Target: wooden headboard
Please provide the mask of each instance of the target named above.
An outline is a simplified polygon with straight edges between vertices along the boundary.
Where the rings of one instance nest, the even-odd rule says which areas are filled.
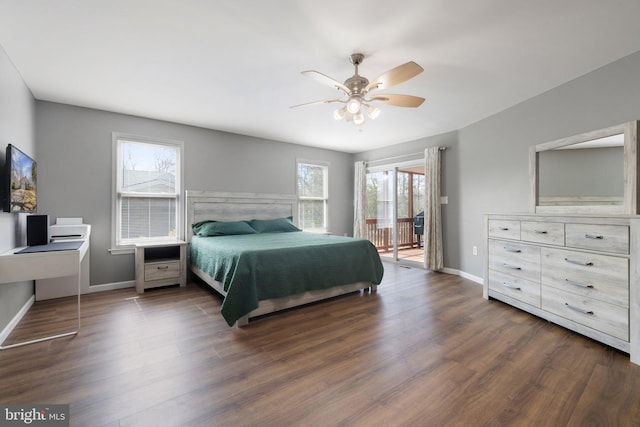
[[[235,221],[257,219],[271,219],[292,216],[294,224],[297,224],[297,195],[282,194],[242,193],[187,190],[186,194],[185,237],[188,243],[193,235],[192,224],[203,220],[228,221]]]

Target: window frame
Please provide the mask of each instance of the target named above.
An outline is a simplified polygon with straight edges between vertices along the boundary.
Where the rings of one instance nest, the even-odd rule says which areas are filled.
[[[319,233],[329,233],[330,222],[329,221],[329,216],[330,178],[329,180],[330,172],[330,163],[326,161],[322,161],[305,159],[296,159],[295,170],[295,184],[298,206],[298,226],[305,231]],[[325,168],[324,169],[324,197],[304,197],[300,195],[299,186],[299,178],[298,169],[300,164]],[[312,229],[304,230],[302,227],[302,217],[300,214],[300,207],[302,200],[320,200],[324,201],[324,227],[321,229]]]
[[[133,253],[137,242],[157,242],[183,240],[184,236],[184,141],[161,138],[149,137],[117,132],[112,132],[112,155],[111,224],[111,247],[109,251],[112,255]],[[169,198],[173,196],[160,195],[151,193],[138,193],[132,194],[119,192],[120,186],[120,176],[119,171],[121,160],[120,141],[132,142],[168,146],[177,149],[176,170],[176,191],[175,195],[176,205],[176,238],[166,237],[139,239],[132,239],[123,244],[120,240],[118,234],[120,222],[120,200],[121,196],[150,198],[154,197]]]

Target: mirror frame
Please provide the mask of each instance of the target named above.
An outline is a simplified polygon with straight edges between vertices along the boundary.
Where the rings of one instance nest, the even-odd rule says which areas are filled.
[[[530,205],[530,211],[534,213],[560,213],[569,214],[573,213],[586,214],[607,214],[634,215],[638,214],[638,163],[637,139],[640,121],[637,120],[553,141],[540,144],[530,147],[529,155]],[[539,195],[538,180],[539,161],[538,152],[550,150],[600,138],[611,136],[618,134],[624,134],[624,174],[623,205],[566,205],[550,206],[538,204]]]

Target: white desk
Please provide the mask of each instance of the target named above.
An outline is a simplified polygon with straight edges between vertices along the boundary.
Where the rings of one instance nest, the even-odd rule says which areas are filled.
[[[49,336],[42,338],[14,344],[7,346],[0,346],[1,350],[48,340],[77,334],[80,328],[80,298],[82,277],[81,270],[82,261],[89,249],[89,239],[82,239],[82,244],[79,249],[75,250],[56,251],[19,254],[14,253],[25,248],[23,247],[14,249],[0,254],[0,284],[63,277],[76,281],[74,284],[77,289],[77,329],[66,333]]]
[[[49,299],[72,296],[77,294],[77,277],[62,277],[58,276],[54,278],[36,279],[35,286],[35,300],[38,301]],[[52,241],[59,242],[85,240],[90,241],[91,226],[87,224],[81,224],[63,225],[55,224],[50,226],[50,233]],[[90,280],[90,245],[83,245],[80,249],[81,266],[79,271],[81,283],[80,293],[84,294],[89,292]],[[73,238],[67,236],[78,236]]]

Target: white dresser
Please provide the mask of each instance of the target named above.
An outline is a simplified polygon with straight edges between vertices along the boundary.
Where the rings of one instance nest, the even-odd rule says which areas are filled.
[[[485,230],[487,239],[484,290],[484,297],[497,299],[630,354],[632,362],[640,364],[640,318],[639,271],[638,267],[640,216],[592,216],[521,214],[493,214],[486,216]]]

